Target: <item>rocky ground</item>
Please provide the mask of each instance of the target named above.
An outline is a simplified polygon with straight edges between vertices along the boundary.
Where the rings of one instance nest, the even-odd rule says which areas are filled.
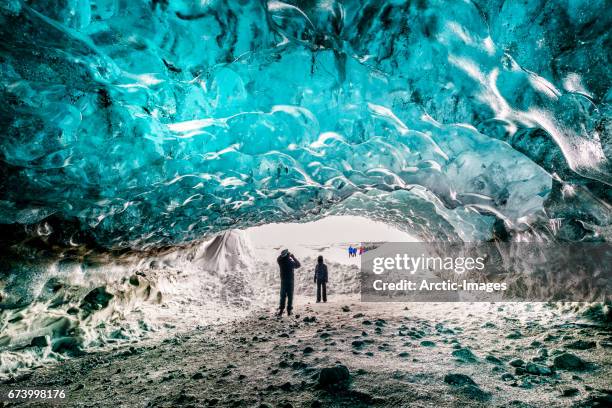
[[[610,406],[612,402],[612,333],[608,327],[576,320],[573,315],[555,306],[539,304],[429,304],[361,303],[356,296],[336,298],[325,304],[298,298],[295,316],[276,319],[270,310],[261,310],[244,319],[221,326],[202,327],[162,340],[136,343],[110,351],[92,353],[9,380],[0,386],[3,391],[28,387],[66,390],[67,398],[61,406],[90,407],[198,407],[202,406],[269,407],[349,407],[372,406],[399,407],[441,407],[488,406],[521,407]],[[41,401],[31,402],[4,405],[42,406]]]

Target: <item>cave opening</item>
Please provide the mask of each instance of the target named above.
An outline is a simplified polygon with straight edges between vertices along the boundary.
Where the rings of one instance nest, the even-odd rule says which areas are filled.
[[[282,249],[289,248],[297,255],[311,256],[316,253],[322,255],[327,259],[341,260],[356,263],[359,258],[349,258],[347,250],[349,246],[357,246],[365,242],[410,242],[418,240],[415,236],[383,222],[377,221],[361,216],[342,215],[344,216],[331,216],[304,223],[272,223],[246,229],[245,232],[251,241],[258,259],[270,259],[271,255],[277,256]]]

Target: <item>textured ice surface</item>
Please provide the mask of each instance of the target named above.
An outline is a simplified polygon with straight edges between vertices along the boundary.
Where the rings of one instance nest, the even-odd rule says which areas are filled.
[[[253,308],[268,304],[273,292],[276,300],[278,286],[263,284],[275,280],[278,271],[256,261],[245,233],[241,231],[229,231],[208,241],[177,251],[170,250],[151,257],[128,256],[94,260],[90,258],[84,263],[53,260],[26,267],[0,280],[2,300],[0,304],[0,378],[45,362],[57,361],[99,347],[110,347],[118,343],[161,336],[211,324],[223,323],[249,313]],[[351,282],[357,282],[356,275]]]
[[[271,222],[313,219],[326,214],[359,214],[391,223],[426,238],[489,239],[494,233],[504,238],[525,239],[554,235],[561,239],[608,238],[610,233],[610,40],[611,10],[606,1],[302,1],[145,1],[101,0],[3,1],[0,14],[1,56],[0,223],[8,244],[34,237],[61,247],[144,248],[182,243],[232,228]]]
[[[216,233],[273,222],[306,221],[330,215],[354,214],[386,222],[423,239],[504,240],[611,240],[610,41],[611,9],[607,0],[512,1],[508,0],[235,1],[113,0],[0,0],[0,323],[0,365],[5,372],[87,347],[134,338],[151,331],[146,318],[160,315],[187,320],[194,307],[208,318],[272,294],[270,274],[264,288],[247,284],[253,268],[247,245],[235,232]],[[350,286],[355,277],[347,270],[342,282]],[[167,248],[186,244],[184,251]]]

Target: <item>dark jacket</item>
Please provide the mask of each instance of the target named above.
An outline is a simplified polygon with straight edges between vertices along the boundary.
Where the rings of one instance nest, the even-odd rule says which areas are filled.
[[[314,277],[316,282],[323,282],[327,283],[328,281],[328,271],[327,266],[323,263],[318,263],[315,268],[315,275]]]
[[[283,257],[279,256],[277,259],[278,265],[279,263],[281,281],[289,280],[293,280],[294,274],[294,270],[300,267],[301,265],[298,260],[291,256],[288,255]]]

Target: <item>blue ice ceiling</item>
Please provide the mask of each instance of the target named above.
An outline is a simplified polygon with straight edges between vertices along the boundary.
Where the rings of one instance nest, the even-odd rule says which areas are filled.
[[[518,239],[609,240],[611,219],[610,50],[611,9],[608,1],[294,1],[53,0],[37,1],[3,1],[0,7],[0,123],[0,228],[9,244],[35,238],[59,246],[93,245],[105,248],[138,248],[179,244],[229,229],[271,222],[314,219],[327,214],[360,214],[411,230],[426,239]]]

